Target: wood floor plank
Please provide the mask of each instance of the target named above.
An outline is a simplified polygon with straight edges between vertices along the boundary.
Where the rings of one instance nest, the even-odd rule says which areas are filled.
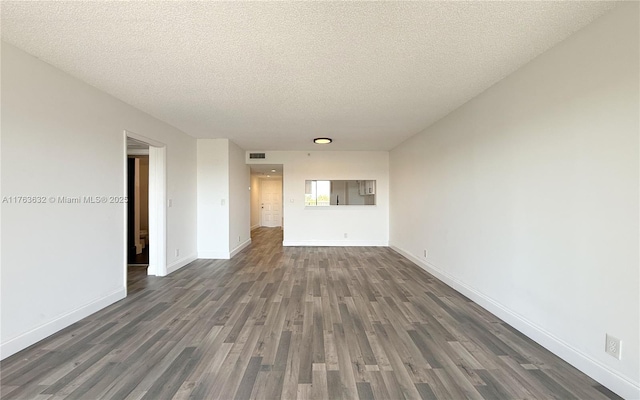
[[[328,399],[328,393],[327,372],[325,363],[314,363],[312,374],[313,374],[312,384],[311,391],[311,399]]]
[[[385,247],[283,247],[280,228],[260,228],[252,231],[252,244],[230,260],[197,260],[165,278],[146,276],[138,268],[129,277],[129,296],[5,360],[0,365],[2,399],[173,399],[430,399],[618,399],[616,395],[389,248]]]
[[[305,309],[302,327],[301,348],[305,350],[300,353],[300,363],[298,371],[298,384],[312,384],[312,366],[314,353],[313,342],[313,334],[314,330],[313,323],[314,318],[313,313],[313,303],[305,301],[304,306]]]
[[[341,398],[357,398],[357,393],[356,382],[354,374],[354,369],[359,370],[355,360],[352,359],[348,344],[345,335],[345,331],[342,324],[335,324],[333,330],[338,357],[338,374],[337,383],[341,390]],[[335,376],[334,377],[333,381],[336,381]]]
[[[307,349],[301,349],[301,335],[302,337],[301,327],[293,325],[291,332],[291,339],[283,376],[281,396],[282,399],[293,399],[297,398],[298,386],[298,380],[300,361],[300,351],[307,351]]]
[[[384,383],[388,393],[389,393],[389,399],[405,399],[409,397],[405,396],[397,380],[397,374],[392,371],[383,371],[381,372],[383,379]]]
[[[416,387],[422,399],[423,400],[437,400],[437,398],[435,394],[427,383],[416,383]]]
[[[244,374],[241,381],[238,389],[235,395],[235,400],[249,400],[258,374],[262,363],[262,357],[252,357],[244,371]]]
[[[381,371],[368,371],[366,375],[367,380],[370,384],[374,399],[389,399],[391,398],[383,378]]]
[[[393,388],[393,392],[401,398],[412,399],[419,399],[420,395],[414,385],[416,380],[412,377],[410,363],[403,362],[399,351],[405,347],[397,341],[392,341],[387,332],[393,332],[393,328],[387,325],[388,331],[381,324],[374,324],[377,335],[380,339],[383,347],[389,358],[390,363],[393,369],[392,377],[385,379],[387,386]]]

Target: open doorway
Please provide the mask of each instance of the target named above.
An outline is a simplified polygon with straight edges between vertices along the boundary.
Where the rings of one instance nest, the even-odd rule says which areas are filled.
[[[125,255],[125,288],[135,288],[135,282],[144,280],[147,275],[163,276],[167,274],[166,263],[166,148],[164,144],[125,130],[124,134],[125,148],[125,166],[124,189],[128,199],[125,209],[124,221],[126,229],[124,237]]]
[[[150,244],[148,235],[149,227],[148,223],[149,219],[148,197],[149,193],[149,144],[127,137],[127,266],[128,285],[130,289],[137,284],[140,279],[148,274]]]
[[[148,206],[149,184],[149,146],[145,144],[129,138],[127,142],[127,184],[128,188],[127,195],[128,199],[127,240],[128,246],[127,261],[130,266],[141,266],[148,267],[149,261],[149,246],[148,229],[149,211]]]
[[[283,190],[283,165],[279,164],[269,165],[270,164],[258,165],[255,164],[250,166],[251,172],[251,224],[252,230],[261,227],[278,228],[282,229],[284,225]]]

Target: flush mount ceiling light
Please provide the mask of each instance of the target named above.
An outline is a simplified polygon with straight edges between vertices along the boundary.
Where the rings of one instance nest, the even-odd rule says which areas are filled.
[[[316,138],[312,141],[316,144],[328,144],[332,143],[332,139],[330,138]]]

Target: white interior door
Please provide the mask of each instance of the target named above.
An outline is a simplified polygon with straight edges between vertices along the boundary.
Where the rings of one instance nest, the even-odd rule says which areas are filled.
[[[267,227],[280,227],[282,224],[282,180],[271,180],[263,179],[261,187],[261,225]]]

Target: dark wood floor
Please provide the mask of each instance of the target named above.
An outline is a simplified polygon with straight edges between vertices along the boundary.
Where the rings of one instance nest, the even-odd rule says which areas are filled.
[[[135,254],[135,252],[128,253],[128,261],[127,261],[130,266],[148,266],[149,262],[149,245],[146,245],[142,250],[140,254]]]
[[[281,247],[281,230],[262,228],[254,231],[253,245],[231,260],[200,260],[163,279],[139,274],[130,280],[130,296],[2,362],[2,399],[305,399],[406,399],[607,399],[615,395],[388,248]]]

